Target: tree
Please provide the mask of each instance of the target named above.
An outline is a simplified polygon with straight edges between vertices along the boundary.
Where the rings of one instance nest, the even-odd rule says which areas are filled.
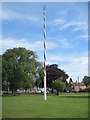
[[[44,80],[44,69],[42,63],[38,63],[37,71],[36,82],[36,86],[39,87],[45,87],[43,86]]]
[[[25,78],[21,81],[22,85],[22,88],[25,89],[25,94],[26,92],[26,91],[29,87],[30,89],[33,88],[34,84],[34,80],[29,78],[31,77],[28,75],[24,75],[28,73],[23,73]]]
[[[85,90],[89,92],[90,92],[90,86],[89,84]]]
[[[83,81],[83,82],[87,87],[90,83],[90,77],[88,76],[84,76]]]
[[[57,79],[59,80],[53,82],[52,85],[53,88],[57,90],[57,94],[58,96],[59,92],[63,92],[65,89],[65,83],[63,82],[61,82],[61,78]]]
[[[72,79],[72,78],[70,78],[69,83],[74,81]]]
[[[9,86],[12,91],[12,95],[15,91],[16,90],[21,88],[25,88],[26,89],[33,86],[34,82],[33,84],[33,80],[37,79],[36,78],[36,70],[38,66],[37,61],[36,62],[37,55],[35,54],[36,53],[30,50],[26,50],[25,48],[20,48],[20,47],[18,48],[8,49],[2,56],[2,74],[3,86],[5,82],[8,83],[6,82],[10,82],[10,85]]]
[[[69,76],[64,72],[64,70],[59,69],[57,64],[52,64],[54,65],[48,65],[46,66],[47,78],[47,86],[50,87],[51,87],[53,81],[57,80],[58,78],[62,77],[62,82],[63,82],[67,83],[66,78],[67,80]]]

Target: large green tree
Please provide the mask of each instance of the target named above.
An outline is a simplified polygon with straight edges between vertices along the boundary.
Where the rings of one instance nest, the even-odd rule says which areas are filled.
[[[37,57],[36,53],[30,50],[24,49],[26,48],[19,48],[21,47],[17,48],[9,49],[2,55],[2,74],[3,84],[6,83],[10,82],[8,83],[10,83],[9,86],[12,91],[13,94],[14,92],[14,91],[20,88],[24,88],[25,89],[33,87],[34,83],[34,80],[36,80],[37,69],[38,67],[38,63],[36,59]]]

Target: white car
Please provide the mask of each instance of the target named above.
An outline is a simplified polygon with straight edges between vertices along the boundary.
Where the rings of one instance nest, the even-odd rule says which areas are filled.
[[[25,90],[19,90],[18,88],[17,92],[20,93],[25,93]]]
[[[44,88],[39,88],[39,89],[43,94],[44,92]]]
[[[41,92],[41,90],[37,88],[34,88],[36,94],[42,93]]]
[[[38,88],[37,90],[36,88],[35,93],[40,94],[41,92]]]

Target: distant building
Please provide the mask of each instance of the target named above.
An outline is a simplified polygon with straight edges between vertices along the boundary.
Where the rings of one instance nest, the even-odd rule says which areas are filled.
[[[70,92],[78,92],[84,90],[86,87],[84,83],[83,82],[79,82],[75,81],[77,82],[69,82],[68,85],[67,90]]]

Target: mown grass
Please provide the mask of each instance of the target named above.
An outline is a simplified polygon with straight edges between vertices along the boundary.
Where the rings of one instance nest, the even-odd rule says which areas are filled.
[[[88,116],[88,95],[87,93],[83,93],[79,94],[78,93],[74,94],[61,94],[60,96],[52,95],[48,95],[47,97],[47,101],[44,101],[43,99],[43,95],[29,95],[11,96],[3,96],[2,100],[3,104],[3,118],[87,118]]]

